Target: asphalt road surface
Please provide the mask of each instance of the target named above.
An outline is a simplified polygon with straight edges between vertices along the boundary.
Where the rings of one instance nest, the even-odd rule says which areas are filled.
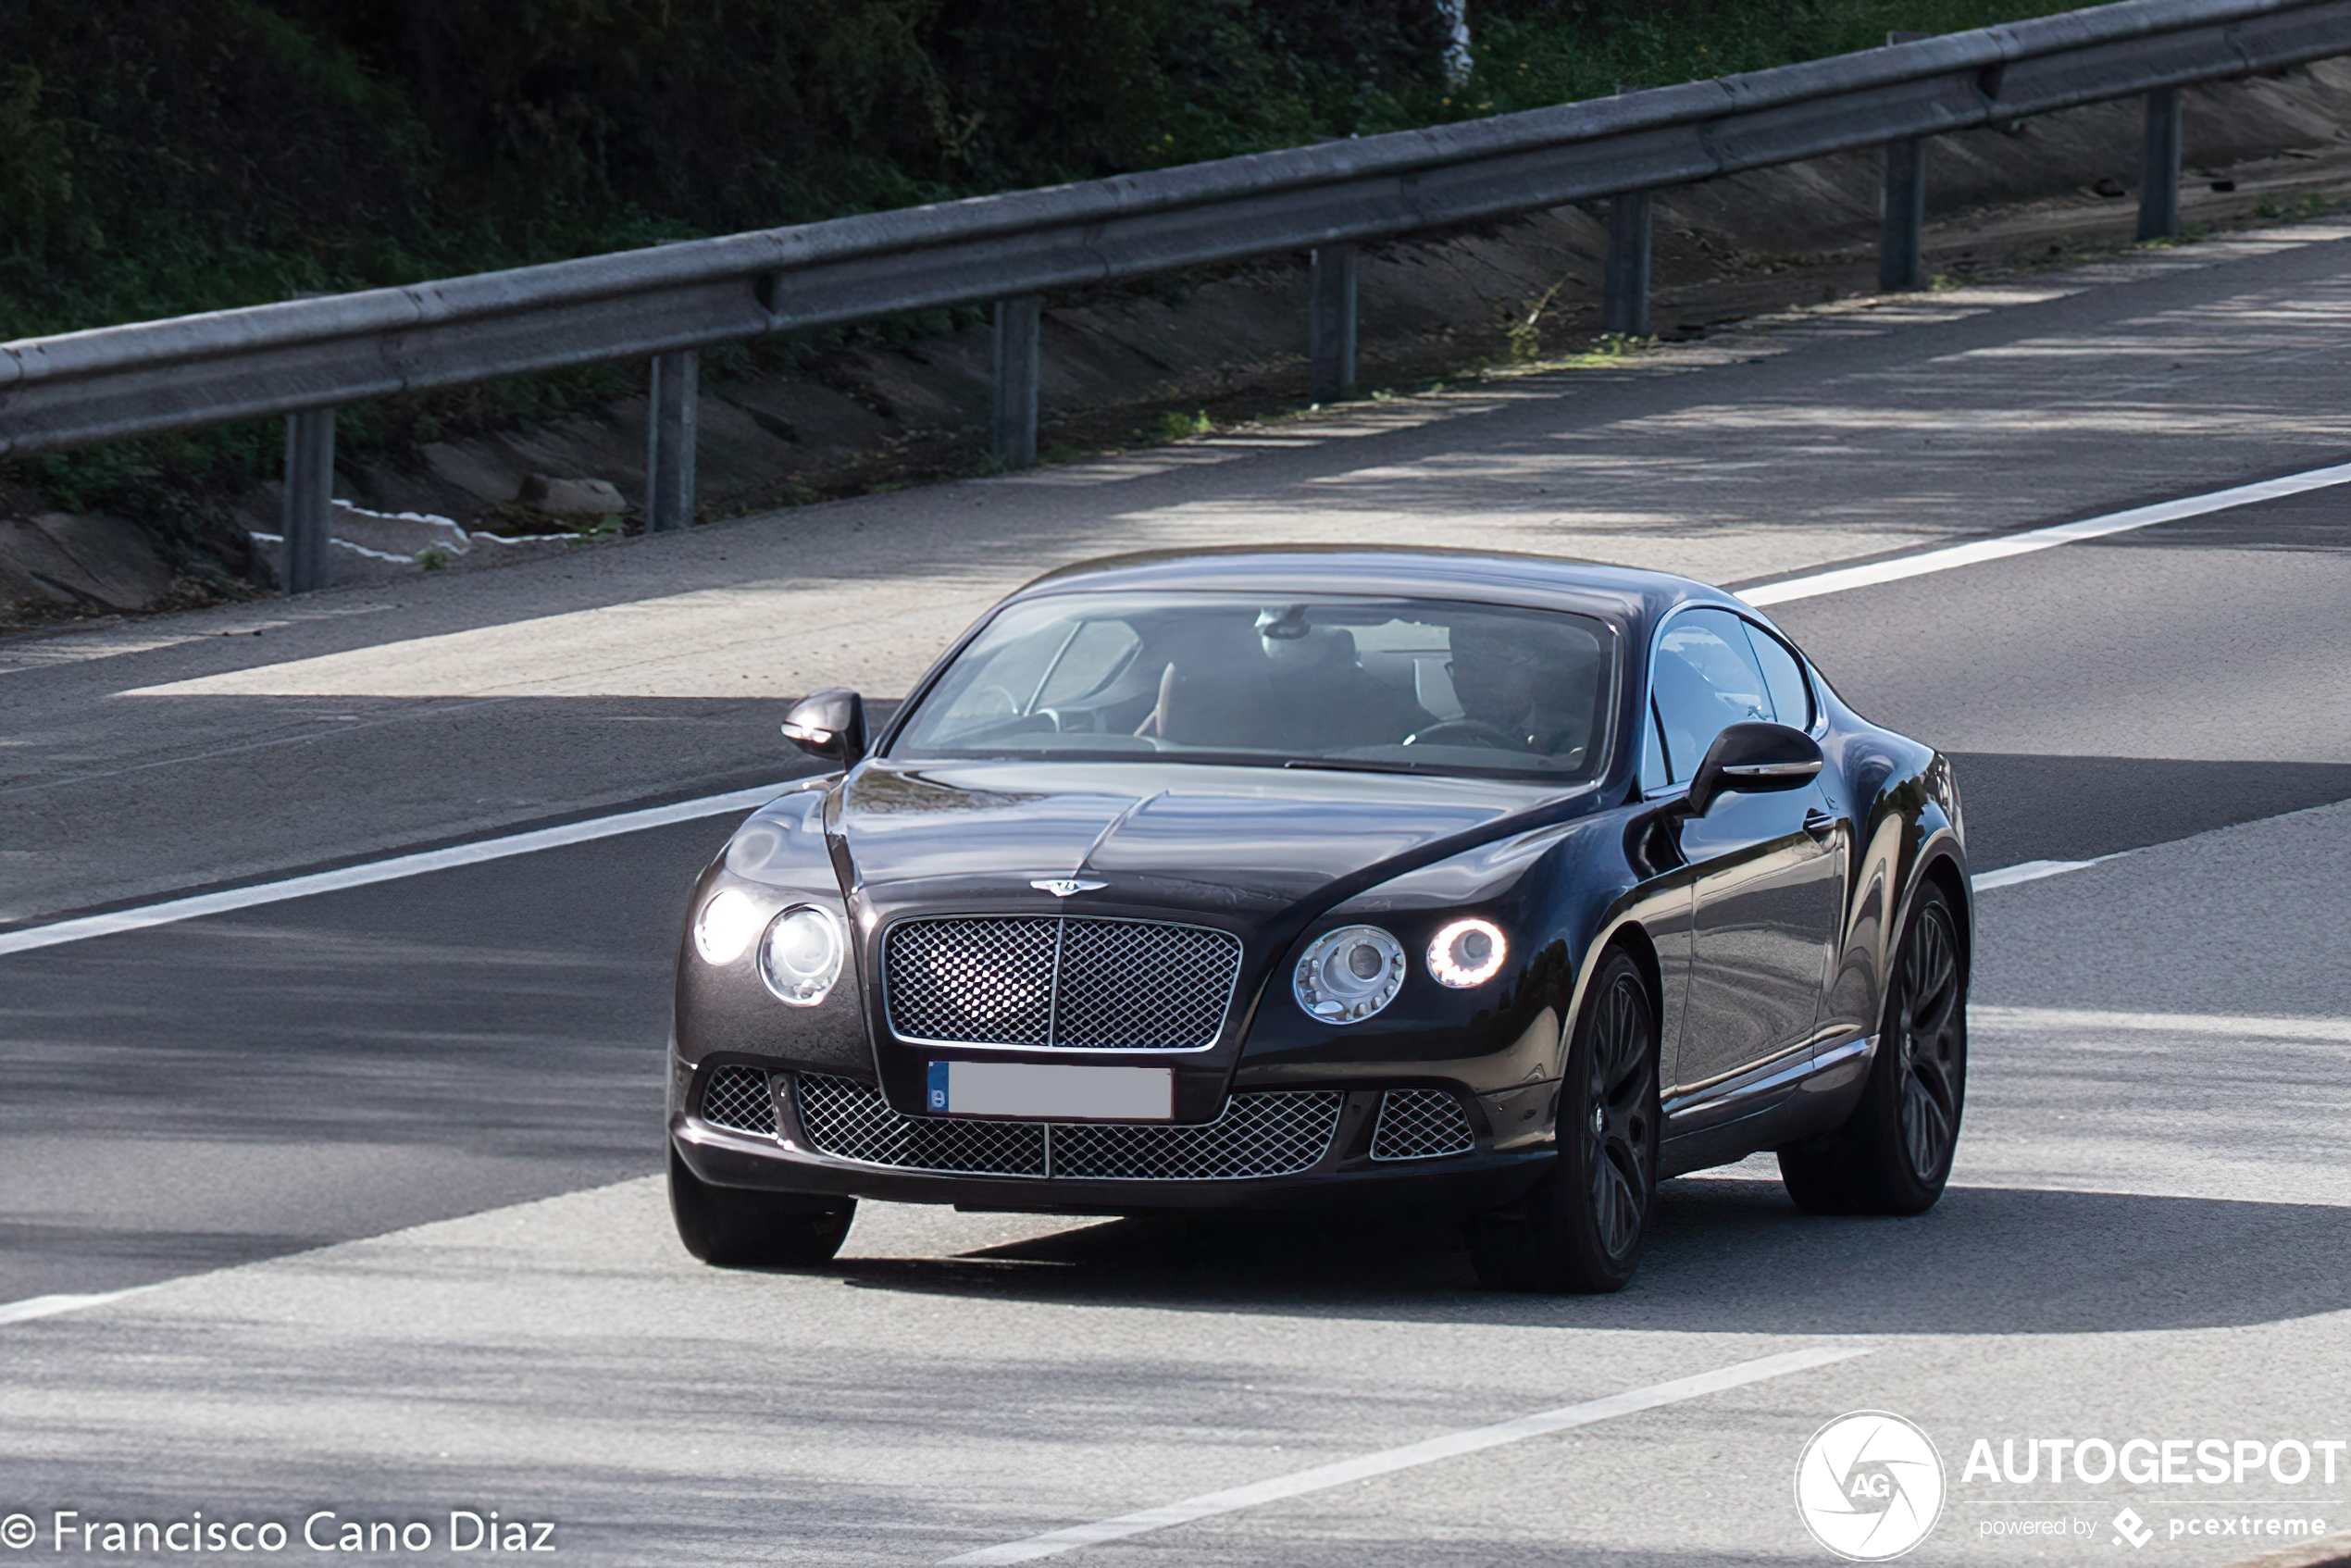
[[[656,1176],[667,976],[686,884],[729,827],[718,816],[1,957],[0,1512],[34,1518],[44,1562],[56,1510],[96,1519],[231,1519],[303,1520],[425,1522],[446,1560],[451,1511],[551,1523],[557,1561],[603,1563],[1004,1562],[1063,1547],[1072,1563],[1823,1562],[1791,1499],[1806,1437],[1845,1412],[1892,1411],[1935,1439],[1950,1475],[1941,1522],[1912,1562],[2232,1562],[2283,1544],[2271,1518],[2351,1528],[2351,485],[1773,606],[1848,701],[1958,757],[1976,869],[2095,862],[1982,893],[1969,1115],[1951,1193],[1919,1221],[1819,1220],[1796,1213],[1763,1160],[1669,1185],[1641,1277],[1618,1298],[1564,1300],[1482,1294],[1446,1230],[1328,1221],[1082,1222],[867,1204],[837,1266],[800,1276],[705,1271],[676,1248]],[[618,741],[632,794],[580,775],[628,702],[715,741],[709,790],[791,771],[770,752],[772,695],[721,697],[709,670],[671,679],[689,713],[611,690],[554,715],[490,697],[417,699],[391,673],[472,657],[471,632],[397,606],[337,621],[316,614],[346,645],[229,660],[163,628],[143,650],[17,653],[20,799],[40,795],[9,894],[18,925],[203,885],[202,865],[281,868],[690,790],[664,744]],[[1697,363],[1630,390],[1689,426],[1780,418],[1811,375],[1861,383],[1926,361],[1981,377],[1969,447],[1868,523],[1863,491],[1900,467],[1785,449],[1773,485],[1848,485],[1849,529],[1707,545],[1722,580],[1751,580],[1956,537],[1965,517],[2023,528],[2351,458],[2339,351],[2291,369],[2280,343],[2351,345],[2351,258],[2326,240],[1860,332],[1855,357]],[[1971,1459],[2043,1438],[2312,1444],[2311,1474],[2008,1478]],[[1345,470],[1399,506],[1470,473],[1478,431],[1501,432],[1484,485],[1581,472],[1598,434],[1531,454],[1537,397],[1496,416],[1347,438],[1360,446],[1449,429],[1445,453]],[[305,836],[308,821],[367,809],[349,760],[312,768],[333,702],[464,741],[391,790],[397,833]],[[2118,320],[2179,336],[2098,418],[2208,437],[2141,441],[2146,472],[2085,472],[2081,441],[2044,439],[2081,412]],[[191,814],[159,787],[106,847],[135,748],[101,702],[68,720],[102,680],[153,729]],[[1624,557],[1625,479],[1597,521],[1562,501],[1538,545]],[[220,760],[264,745],[294,757],[238,833]],[[1117,480],[1095,477],[1055,503],[1131,524]],[[2080,379],[2049,372],[2058,330],[2079,331]],[[1249,464],[1302,461],[1284,449],[1219,458],[1222,487]],[[307,704],[292,729],[264,734],[270,703]]]

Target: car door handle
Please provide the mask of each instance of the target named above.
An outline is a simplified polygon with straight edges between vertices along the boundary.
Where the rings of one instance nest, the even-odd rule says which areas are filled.
[[[1802,822],[1803,829],[1817,841],[1825,843],[1835,834],[1839,822],[1838,818],[1818,807],[1808,811]]]

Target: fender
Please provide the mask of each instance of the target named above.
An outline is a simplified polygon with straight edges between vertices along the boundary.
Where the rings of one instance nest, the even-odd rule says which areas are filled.
[[[1960,924],[1960,965],[1963,977],[1971,972],[1973,937],[1973,896],[1962,843],[1956,829],[1947,820],[1931,824],[1922,820],[1906,856],[1909,866],[1903,878],[1903,891],[1881,954],[1880,976],[1890,973],[1894,952],[1915,907],[1918,893],[1931,869],[1938,863],[1949,865],[1963,890],[1953,910]],[[1878,1000],[1882,1011],[1884,998],[1882,986]]]
[[[1691,955],[1694,877],[1686,871],[1628,889],[1611,903],[1598,921],[1576,963],[1574,983],[1561,1009],[1562,1027],[1550,1076],[1561,1077],[1572,1034],[1602,957],[1612,944],[1630,933],[1651,951],[1657,970],[1651,977],[1657,989],[1661,1083],[1672,1082],[1680,1034]]]

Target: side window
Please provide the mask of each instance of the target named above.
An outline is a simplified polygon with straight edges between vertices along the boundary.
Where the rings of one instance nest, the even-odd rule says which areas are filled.
[[[1698,608],[1675,616],[1660,642],[1651,678],[1652,691],[1664,733],[1667,762],[1674,783],[1687,782],[1715,738],[1733,722],[1773,718],[1773,710],[1764,679],[1739,618],[1724,611]]]
[[[1757,657],[1778,722],[1798,729],[1810,729],[1812,719],[1812,702],[1809,685],[1797,657],[1773,636],[1750,623],[1742,623],[1751,648]]]
[[[1639,757],[1639,787],[1643,795],[1662,789],[1671,781],[1665,762],[1661,734],[1656,718],[1654,704],[1650,704],[1641,728],[1642,743]]]

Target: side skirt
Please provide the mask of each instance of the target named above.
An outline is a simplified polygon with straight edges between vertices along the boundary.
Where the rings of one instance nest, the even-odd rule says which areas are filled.
[[[1759,1151],[1772,1149],[1841,1125],[1851,1114],[1866,1082],[1876,1041],[1871,1037],[1862,1037],[1773,1063],[1666,1102],[1660,1176],[1669,1177],[1736,1162]]]

